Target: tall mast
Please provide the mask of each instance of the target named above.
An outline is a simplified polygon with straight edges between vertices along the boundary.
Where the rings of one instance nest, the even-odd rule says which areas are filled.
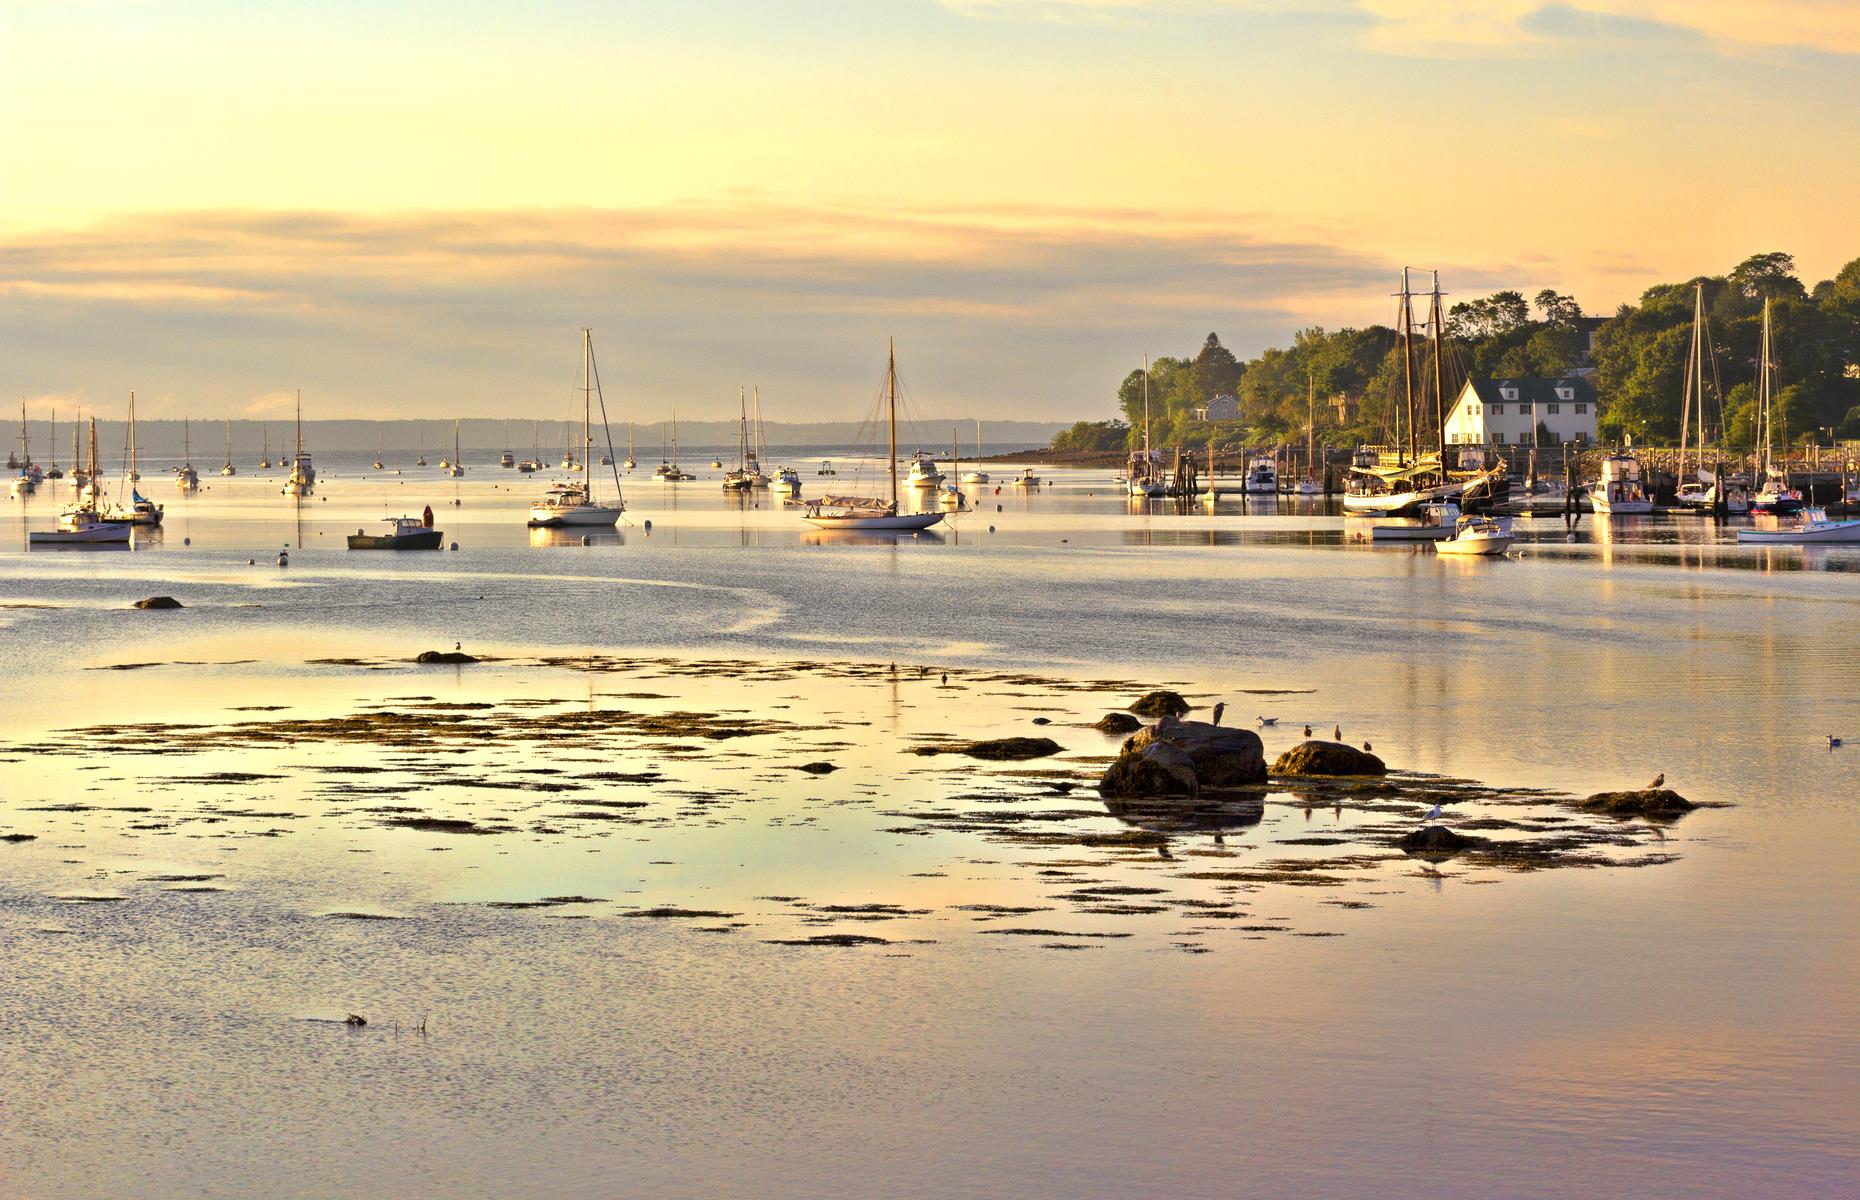
[[[887,385],[890,475],[890,491],[891,503],[895,512],[899,502],[897,462],[895,341],[888,337]]]
[[[296,394],[296,409],[295,422],[296,458],[301,460],[303,453],[302,431],[301,424],[301,389],[297,389]]]
[[[132,488],[139,475],[137,467],[135,407],[135,393],[132,389],[129,400],[129,410],[128,473]]]
[[[584,447],[581,461],[584,473],[584,496],[590,504],[593,498],[592,487],[593,473],[589,466],[591,459],[591,424],[592,366],[591,327],[582,328],[584,347]]]
[[[1436,444],[1441,474],[1440,482],[1444,485],[1446,481],[1447,461],[1445,435],[1445,414],[1443,361],[1444,317],[1441,292],[1438,279],[1438,270],[1432,274],[1432,284],[1429,321],[1432,329],[1432,344],[1434,363],[1434,409]]]
[[[89,421],[89,458],[88,479],[93,491],[93,497],[100,496],[101,485],[99,478],[98,447],[96,420],[93,414]]]
[[[1759,470],[1766,475],[1771,465],[1773,453],[1774,417],[1772,405],[1771,356],[1771,322],[1770,301],[1766,297],[1763,309],[1759,364],[1759,409],[1760,453]]]
[[[739,384],[739,469],[746,472],[748,461],[748,414],[745,389]]]
[[[1407,441],[1404,447],[1398,433],[1398,464],[1405,467],[1413,456],[1416,416],[1413,379],[1412,336],[1412,310],[1408,268],[1403,267],[1398,320],[1400,342],[1403,359],[1405,400],[1404,407],[1407,420]]]
[[[759,472],[762,459],[766,457],[766,443],[760,409],[759,384],[753,386],[753,402],[755,426],[755,433],[756,455]]]
[[[1144,472],[1146,480],[1149,472],[1150,454],[1150,426],[1149,387],[1148,383],[1150,371],[1148,358],[1145,354],[1143,370],[1144,430]]]
[[[1306,475],[1315,477],[1315,443],[1314,374],[1308,369],[1308,402],[1307,433],[1308,437]],[[1210,455],[1210,473],[1212,470],[1212,459]]]

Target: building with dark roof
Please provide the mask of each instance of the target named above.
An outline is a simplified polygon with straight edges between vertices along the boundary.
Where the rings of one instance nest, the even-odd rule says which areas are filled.
[[[1469,379],[1449,412],[1445,428],[1449,445],[1557,445],[1565,441],[1592,445],[1597,431],[1597,394],[1592,381],[1575,374],[1555,379]]]

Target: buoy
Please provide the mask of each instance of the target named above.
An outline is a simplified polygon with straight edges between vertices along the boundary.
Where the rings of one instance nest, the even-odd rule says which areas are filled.
[[[456,542],[452,542],[449,547],[450,551],[456,552],[459,548],[458,543]]]
[[[643,528],[645,532],[650,533],[653,527],[653,523],[650,519],[643,521]]]
[[[1003,506],[997,503],[997,511],[998,513],[1003,511]]]
[[[995,532],[995,526],[991,524],[988,528],[988,530],[991,534]]]
[[[191,537],[184,537],[183,542],[184,546],[191,545]]]
[[[591,535],[583,534],[580,540],[580,544],[584,546],[588,546],[592,544]]]

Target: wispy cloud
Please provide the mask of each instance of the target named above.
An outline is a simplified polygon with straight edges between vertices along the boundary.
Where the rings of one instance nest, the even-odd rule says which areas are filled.
[[[1190,350],[1210,328],[1243,350],[1278,341],[1315,316],[1376,308],[1389,268],[1331,243],[1250,234],[1246,215],[1014,205],[928,211],[865,205],[801,205],[745,194],[727,201],[654,208],[367,215],[239,212],[163,214],[0,238],[0,352],[25,387],[115,396],[128,387],[174,392],[188,411],[275,412],[274,399],[301,382],[324,415],[366,415],[387,405],[409,412],[505,415],[565,389],[576,327],[595,325],[621,386],[649,420],[675,400],[690,414],[730,408],[737,383],[756,380],[815,417],[858,416],[882,338],[899,334],[920,400],[935,410],[1064,417],[1108,407],[1111,384],[1139,354]]]

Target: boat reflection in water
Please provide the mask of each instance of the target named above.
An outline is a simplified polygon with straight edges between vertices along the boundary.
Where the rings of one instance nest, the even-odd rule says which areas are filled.
[[[1260,824],[1264,814],[1264,795],[1249,791],[1216,792],[1207,791],[1193,797],[1103,798],[1108,813],[1124,824],[1164,836],[1156,848],[1160,857],[1170,858],[1170,838],[1210,835],[1215,845],[1223,845],[1225,835]]]
[[[598,546],[626,546],[626,535],[616,526],[593,526],[559,527],[531,526],[527,528],[528,538],[527,544],[532,548]]]

